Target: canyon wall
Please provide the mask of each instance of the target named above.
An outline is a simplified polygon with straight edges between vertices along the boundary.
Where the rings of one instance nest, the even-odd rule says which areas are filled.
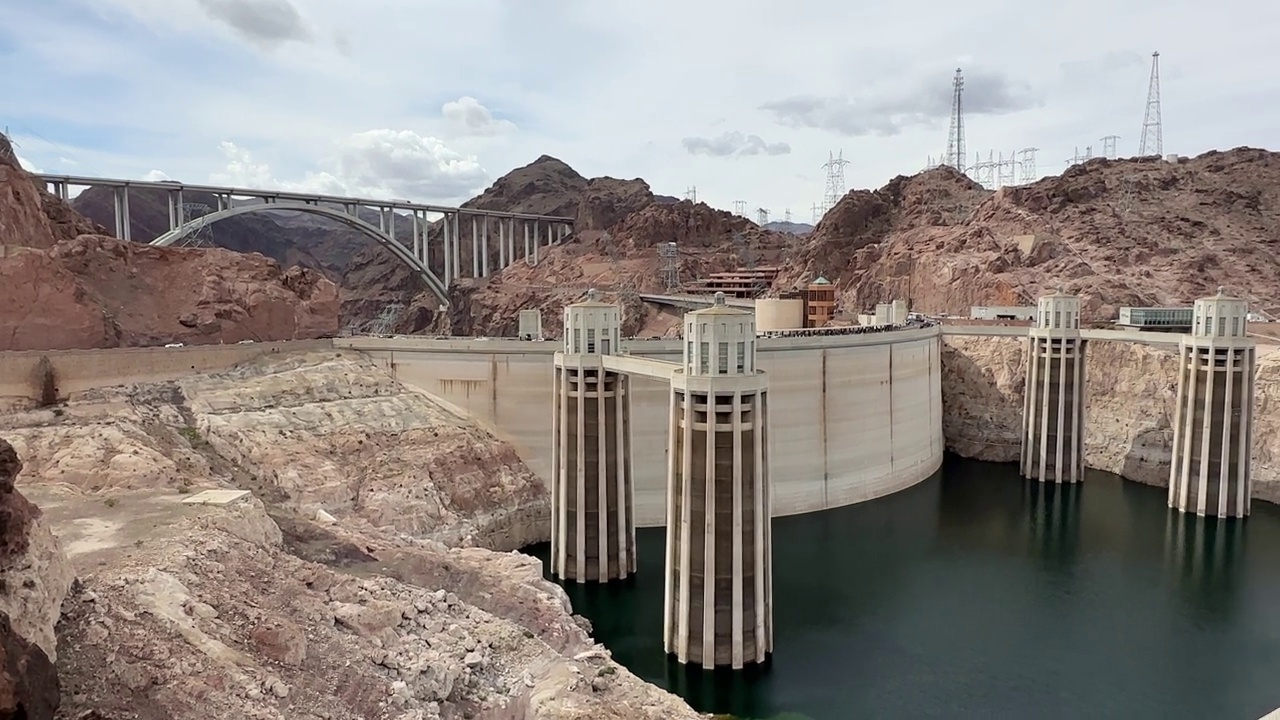
[[[1115,473],[1128,479],[1167,488],[1171,458],[1172,422],[1177,390],[1177,358],[1175,346],[1155,346],[1090,339],[1087,348],[1087,374],[1085,462],[1089,467]],[[943,426],[947,447],[961,456],[1000,462],[1018,461],[1026,366],[1025,339],[1018,337],[971,337],[944,335],[942,359]],[[1253,497],[1280,503],[1280,372],[1280,358],[1266,346],[1258,349],[1253,459]]]

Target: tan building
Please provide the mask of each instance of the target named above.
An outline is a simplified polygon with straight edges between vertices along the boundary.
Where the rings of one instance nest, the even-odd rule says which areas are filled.
[[[819,277],[805,288],[806,327],[812,328],[825,327],[835,314],[836,298],[836,287],[824,277]]]

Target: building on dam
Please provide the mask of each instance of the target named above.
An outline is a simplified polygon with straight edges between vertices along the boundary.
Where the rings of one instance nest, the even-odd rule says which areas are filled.
[[[1183,336],[1179,345],[1179,373],[1168,499],[1169,506],[1187,513],[1224,518],[1248,516],[1250,508],[1251,480],[1252,415],[1254,406],[1255,345],[1247,336],[1247,302],[1226,295],[1221,287],[1215,296],[1195,300],[1191,333]]]
[[[600,301],[593,290],[585,301],[565,307],[563,351],[554,358],[552,429],[552,572],[559,579],[583,582],[625,578],[636,570],[635,526],[630,442],[628,376],[605,369],[603,359],[616,353],[620,346],[621,308]]]
[[[1020,467],[1022,476],[1044,482],[1073,483],[1081,481],[1085,469],[1083,455],[1084,433],[1085,344],[1079,330],[1080,298],[1058,291],[1040,298],[1036,309],[1035,323],[1028,333],[1028,364],[1024,404]]]
[[[665,588],[664,647],[682,663],[739,668],[764,661],[773,649],[770,485],[769,478],[767,377],[756,366],[756,339],[754,314],[726,306],[719,292],[713,306],[684,315],[683,365],[672,374],[667,496],[667,548]]]

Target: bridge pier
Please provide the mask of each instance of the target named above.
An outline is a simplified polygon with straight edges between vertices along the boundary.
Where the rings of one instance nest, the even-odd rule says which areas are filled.
[[[620,308],[600,301],[593,290],[586,301],[565,307],[564,348],[554,358],[552,434],[552,574],[561,580],[606,582],[633,574],[636,569],[635,525],[630,444],[628,376],[603,369],[602,358],[618,351],[620,340]]]
[[[1028,333],[1028,365],[1024,403],[1020,473],[1025,478],[1057,483],[1076,483],[1082,481],[1084,470],[1083,451],[1084,431],[1085,343],[1079,332],[1080,301],[1078,297],[1059,292],[1039,298],[1036,324]]]
[[[131,240],[131,228],[129,204],[129,186],[115,188],[114,199],[114,208],[116,231],[116,238],[125,241]]]
[[[1216,296],[1195,300],[1192,332],[1182,337],[1179,347],[1179,377],[1169,486],[1168,505],[1184,513],[1223,518],[1243,518],[1249,514],[1251,502],[1251,459],[1256,347],[1247,336],[1247,302],[1225,295],[1221,287]]]
[[[489,262],[489,238],[488,234],[489,218],[487,215],[481,215],[481,252],[480,256],[481,264],[481,270],[480,277],[488,277],[490,273]]]
[[[507,266],[508,255],[507,254],[507,245],[506,222],[503,218],[499,218],[498,223],[499,260],[498,267],[500,271]]]
[[[765,661],[773,648],[771,552],[771,505],[769,489],[767,377],[755,367],[755,315],[726,305],[724,293],[716,293],[714,306],[685,315],[683,366],[672,377],[667,506],[667,554],[665,566],[664,648],[681,662],[709,668],[720,666],[740,667]]]

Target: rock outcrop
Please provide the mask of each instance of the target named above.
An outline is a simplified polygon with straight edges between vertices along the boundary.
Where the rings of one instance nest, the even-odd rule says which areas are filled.
[[[1167,488],[1171,461],[1172,422],[1177,390],[1177,351],[1148,345],[1091,340],[1087,349],[1087,368],[1085,462],[1088,467],[1107,471],[1135,481]],[[1018,461],[1026,367],[1025,340],[1019,338],[946,336],[942,352],[943,425],[948,449],[966,457],[1001,462]],[[1256,399],[1253,456],[1253,498],[1280,503],[1280,390],[1280,357],[1269,348],[1260,348],[1256,382]]]
[[[51,720],[60,700],[59,683],[54,664],[58,653],[54,631],[63,601],[72,583],[72,572],[38,508],[17,491],[15,483],[23,465],[13,446],[0,438],[0,717],[30,720]]]
[[[1222,284],[1268,313],[1280,308],[1274,292],[1280,283],[1280,154],[1247,147],[1170,162],[1155,158],[1113,160],[1095,159],[1028,185],[988,192],[947,166],[894,180],[878,191],[852,191],[828,212],[797,253],[793,270],[779,281],[794,285],[821,273],[839,284],[845,308],[866,308],[894,297],[909,298],[917,311],[965,313],[971,305],[1025,305],[1047,290],[1060,286],[1083,297],[1085,321],[1113,321],[1120,305],[1156,306],[1185,305]]]
[[[423,394],[404,388],[359,354],[325,353],[260,359],[222,374],[191,377],[177,382],[98,390],[62,406],[7,414],[0,428],[26,460],[25,489],[59,533],[82,580],[64,605],[58,660],[66,717],[163,719],[308,718],[395,720],[476,717],[663,719],[700,717],[674,696],[643,683],[593,643],[560,587],[544,580],[538,560],[504,550],[547,538],[547,491],[506,445]],[[182,503],[209,488],[247,489],[253,493],[224,506]]]

